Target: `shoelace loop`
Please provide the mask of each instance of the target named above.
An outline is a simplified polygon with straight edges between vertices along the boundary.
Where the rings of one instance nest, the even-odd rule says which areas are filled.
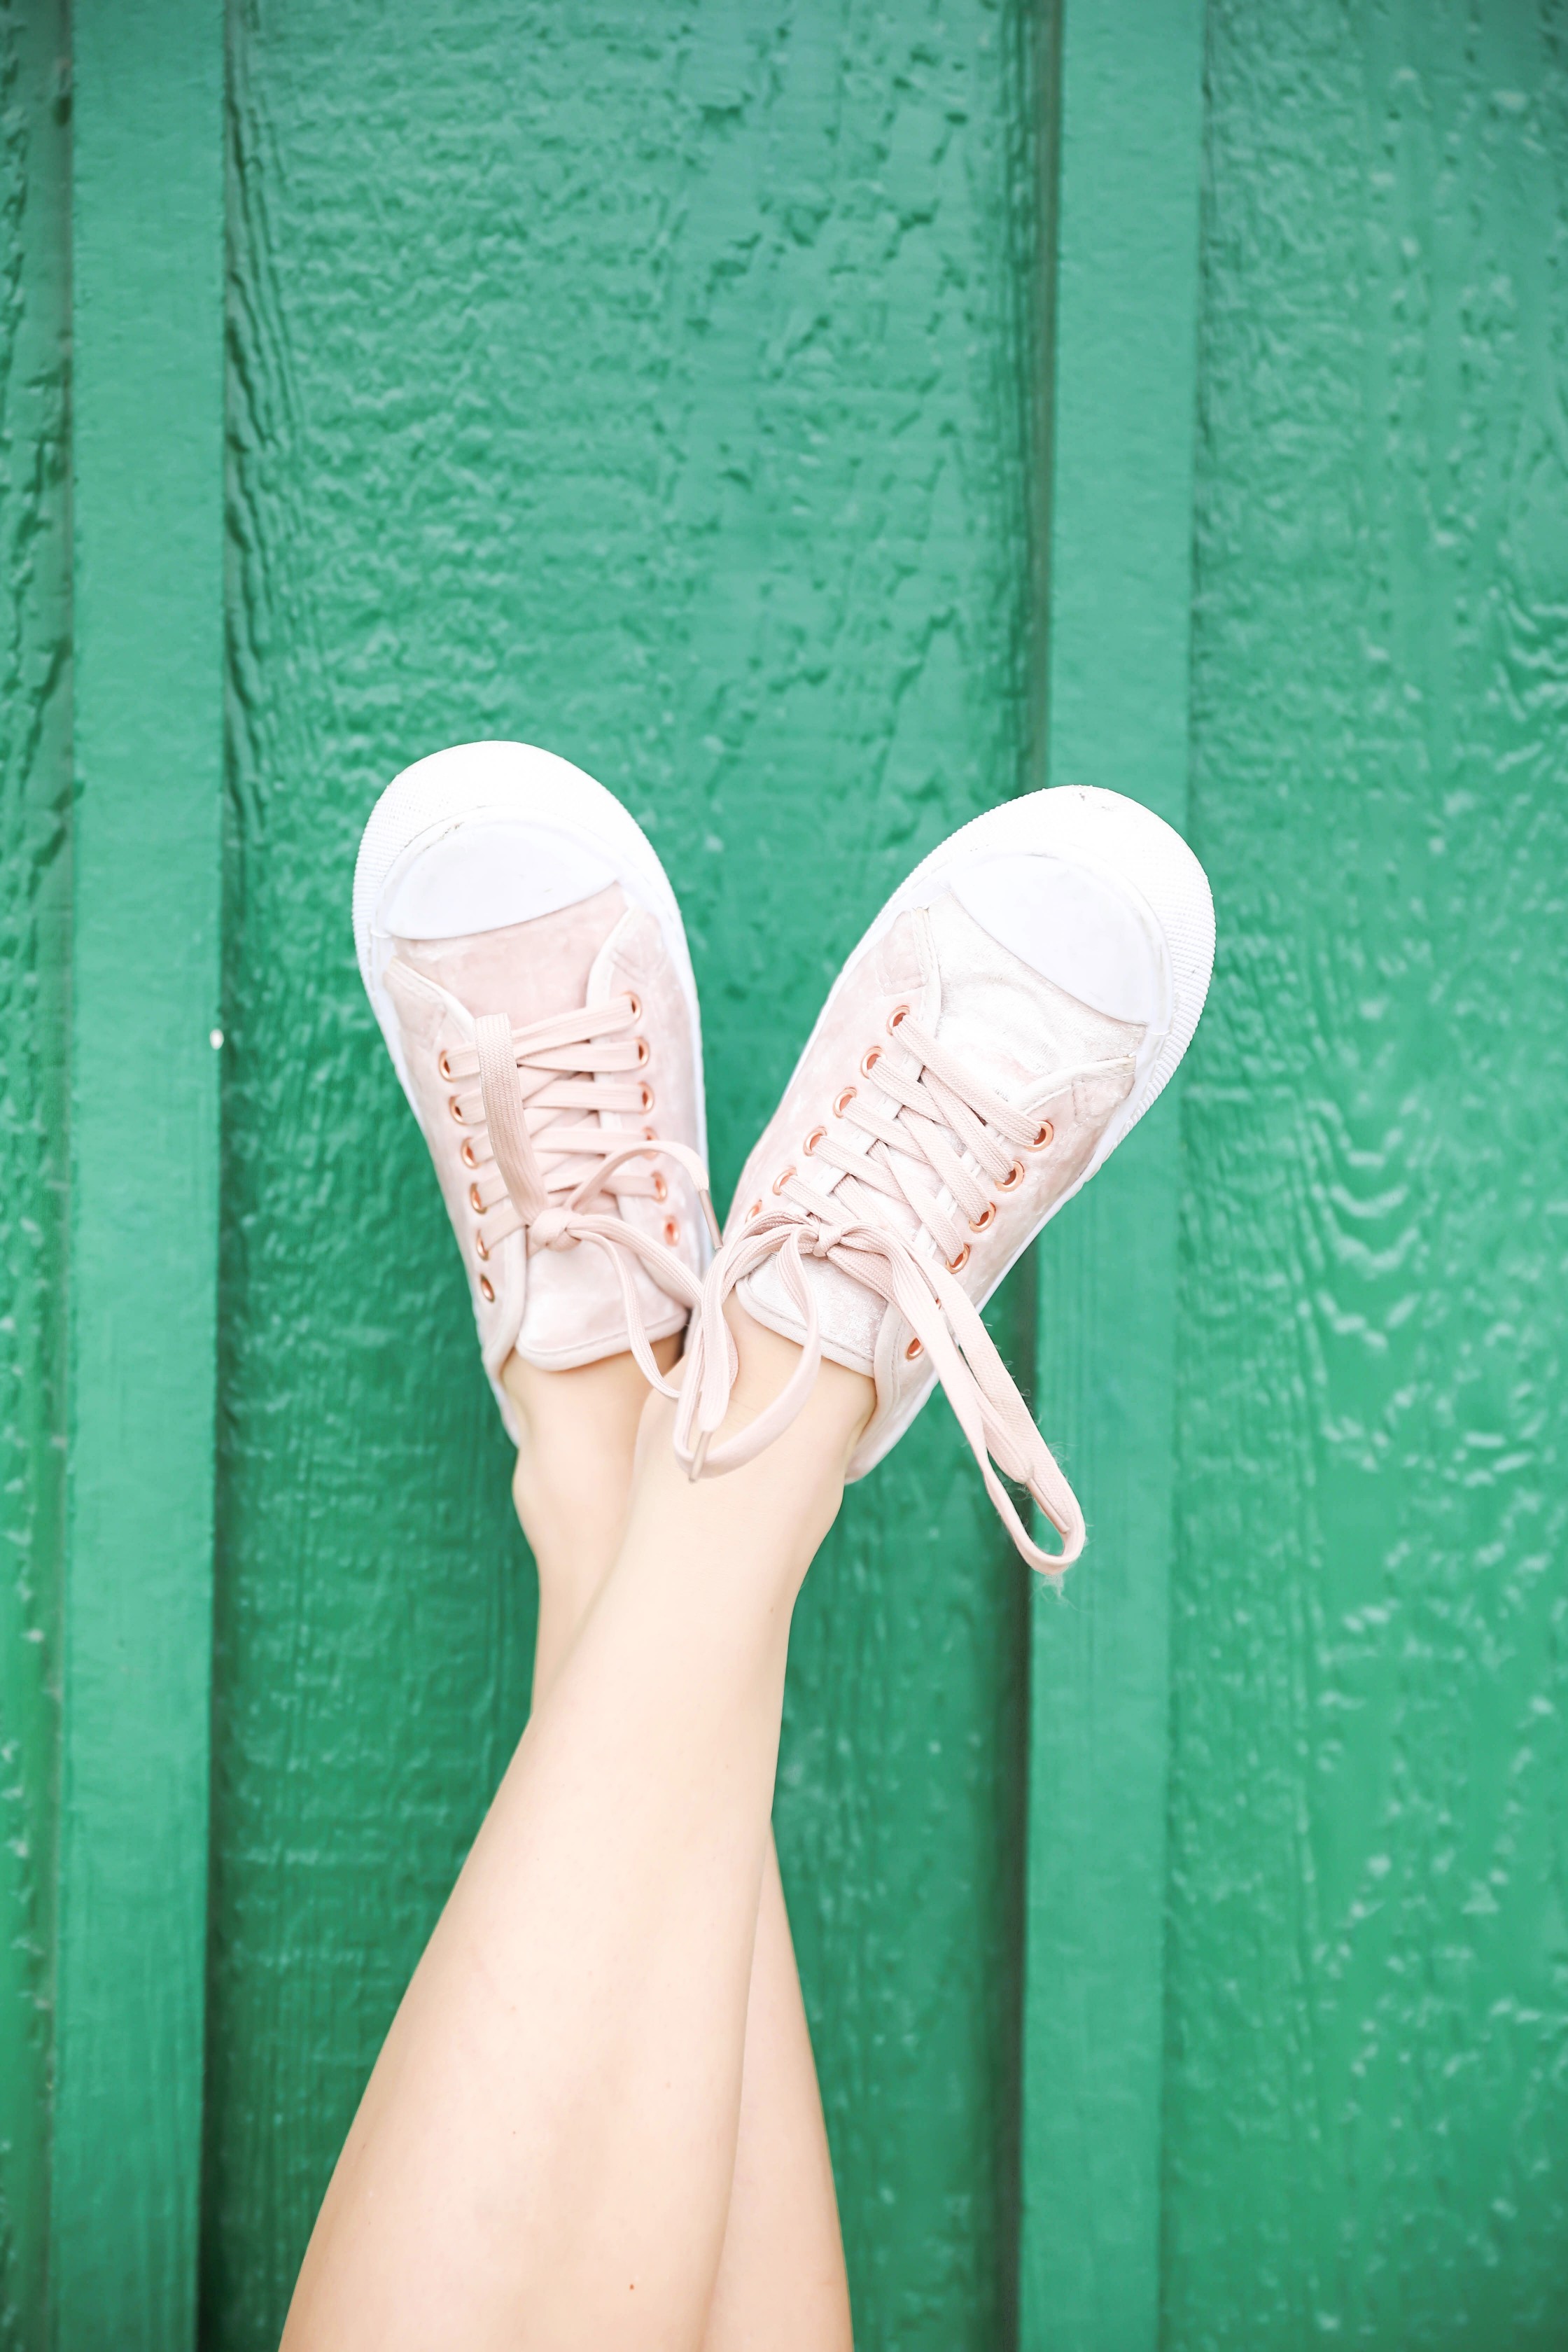
[[[997,1213],[994,1192],[1017,1189],[1026,1155],[1049,1149],[1053,1129],[985,1087],[902,1005],[889,1019],[894,1047],[869,1047],[859,1066],[868,1088],[847,1087],[834,1099],[835,1120],[867,1140],[841,1139],[825,1128],[813,1129],[802,1154],[838,1171],[831,1193],[806,1182],[795,1166],[781,1171],[771,1200],[754,1202],[710,1265],[689,1338],[687,1375],[677,1411],[676,1450],[692,1477],[717,1474],[753,1458],[786,1428],[804,1406],[822,1360],[820,1324],[806,1260],[831,1262],[897,1309],[914,1335],[908,1355],[927,1352],[980,1468],[988,1494],[1019,1552],[1032,1567],[1054,1578],[1078,1558],[1085,1536],[1081,1511],[958,1276],[969,1255],[968,1233],[986,1230]],[[805,1329],[801,1360],[782,1393],[738,1434],[717,1445],[739,1364],[723,1310],[731,1292],[771,1256]],[[1059,1553],[1047,1553],[1029,1535],[997,1472],[1025,1486],[1063,1539]],[[889,1220],[882,1202],[898,1202],[913,1214],[914,1233]]]
[[[600,1112],[647,1113],[654,1108],[654,1089],[643,1076],[650,1058],[646,1041],[627,1034],[642,1014],[639,1001],[631,992],[515,1029],[503,1014],[477,1018],[472,1048],[448,1048],[441,1057],[441,1076],[455,1090],[449,1098],[453,1116],[465,1129],[464,1165],[476,1172],[469,1202],[481,1221],[478,1245],[482,1257],[521,1227],[530,1253],[592,1244],[611,1262],[622,1294],[631,1349],[646,1377],[668,1396],[676,1393],[658,1370],[626,1259],[639,1263],[663,1291],[694,1311],[701,1286],[672,1248],[679,1228],[668,1218],[662,1243],[616,1212],[619,1197],[667,1198],[666,1179],[652,1162],[671,1160],[689,1177],[715,1244],[719,1239],[705,1167],[694,1150],[660,1139],[650,1126],[639,1135],[598,1124]]]

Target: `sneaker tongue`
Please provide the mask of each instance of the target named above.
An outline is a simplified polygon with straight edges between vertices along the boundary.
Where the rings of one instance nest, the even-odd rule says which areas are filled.
[[[591,976],[602,948],[626,910],[626,901],[619,885],[612,885],[589,898],[522,923],[458,938],[396,942],[396,951],[403,960],[453,995],[474,1018],[496,1013],[507,1015],[514,1028],[523,1028],[556,1013],[577,1009],[589,1000]]]

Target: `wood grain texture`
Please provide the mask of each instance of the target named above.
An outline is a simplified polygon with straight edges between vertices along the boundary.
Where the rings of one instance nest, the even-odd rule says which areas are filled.
[[[230,484],[232,777],[219,1635],[205,2333],[215,2347],[270,2346],[328,2169],[388,2017],[522,1719],[533,1603],[449,1234],[354,973],[346,908],[354,841],[377,790],[400,764],[452,740],[512,734],[562,750],[621,792],[665,858],[687,914],[706,1014],[716,1178],[722,1193],[772,1105],[838,961],[891,884],[952,824],[1017,788],[1026,701],[1025,427],[1017,239],[1028,203],[1016,17],[983,0],[900,9],[689,0],[658,13],[610,0],[584,11],[455,0],[240,0],[232,26]],[[850,1501],[798,1615],[778,1808],[781,1845],[825,2079],[862,2345],[991,2352],[1010,2335],[1024,1584],[940,1405]],[[1028,1362],[1027,1299],[1000,1318]]]
[[[1023,2160],[1022,2344],[1030,2352],[1152,2352],[1159,2336],[1170,1584],[1173,1547],[1180,1078],[1042,1244],[1037,1256],[1041,1416],[1082,1497],[1092,1539],[1061,1601],[1043,1590],[1034,1600]],[[1044,688],[1046,782],[1108,785],[1185,828],[1187,792],[1192,498],[1198,332],[1203,26],[1202,0],[1065,0],[1058,73],[1059,131],[1050,369],[1052,392]]]
[[[63,6],[0,8],[0,2342],[8,2349],[42,2343],[47,2242],[47,2122],[50,2069],[65,1401],[66,961],[68,926],[69,581],[66,434],[68,312],[68,92]]]
[[[1564,1378],[1568,939],[1568,19],[1557,5],[1215,1],[1212,8],[1194,685],[1194,840],[1216,885],[1221,964],[1188,1085],[1174,1720],[1165,2336],[1171,2347],[1560,2347],[1568,2326],[1568,2022]]]
[[[218,999],[223,725],[222,12],[214,0],[74,0],[71,214],[74,817],[70,1030],[70,1320],[56,2090],[52,2136],[50,2320],[58,2352],[177,2352],[194,2339],[204,2056],[216,1308],[218,1068],[211,1042]]]

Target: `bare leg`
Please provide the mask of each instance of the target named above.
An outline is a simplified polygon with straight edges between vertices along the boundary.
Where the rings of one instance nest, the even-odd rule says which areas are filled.
[[[737,2147],[726,2231],[702,2352],[853,2352],[849,2295],[829,2149],[776,1853],[770,1836],[766,1850],[746,2026]]]
[[[747,2017],[735,2178],[703,2352],[852,2352],[850,2309],[831,2163],[781,1878],[770,1838],[765,1864]],[[567,1373],[542,1372],[514,1358],[503,1376],[524,1431],[513,1486],[514,1500],[539,1570],[540,1615],[534,1669],[534,1706],[554,1680],[620,1547],[629,1507],[637,1433],[647,1391],[632,1358],[623,1355]],[[667,1372],[679,1349],[674,1339],[658,1344],[655,1353]]]
[[[646,1412],[626,1537],[613,1569],[534,1716],[388,2036],[317,2224],[284,2341],[289,2352],[429,2352],[434,2345],[534,2352],[670,2352],[701,2343],[717,2277],[735,2171],[748,1999],[766,1856],[790,1613],[807,1566],[839,1505],[844,1467],[874,1400],[869,1382],[827,1363],[801,1417],[762,1457],[721,1479],[689,1486],[668,1451],[669,1408],[655,1399]],[[736,1418],[776,1391],[794,1350],[746,1325]]]

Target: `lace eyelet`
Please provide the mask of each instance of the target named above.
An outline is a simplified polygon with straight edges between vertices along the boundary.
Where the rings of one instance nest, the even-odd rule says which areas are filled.
[[[653,1089],[645,1081],[641,1087],[641,1096],[640,1108],[645,1114],[650,1112],[654,1107],[655,1098]]]
[[[997,1212],[994,1202],[988,1202],[980,1218],[970,1220],[970,1230],[977,1233],[984,1231],[994,1222]]]
[[[463,1165],[470,1171],[477,1170],[479,1164],[471,1141],[466,1139],[460,1148],[459,1157]]]
[[[1025,1148],[1034,1150],[1045,1149],[1050,1144],[1054,1137],[1054,1124],[1047,1119],[1030,1144]]]
[[[1024,1180],[1026,1171],[1021,1162],[1015,1161],[1006,1176],[1000,1180],[997,1186],[998,1191],[1007,1192],[1016,1189]]]
[[[774,1179],[771,1189],[775,1195],[781,1195],[785,1186],[794,1179],[796,1171],[793,1164],[784,1170]]]
[[[479,1287],[487,1303],[494,1303],[496,1296],[494,1289],[488,1277],[482,1275],[479,1278]]]
[[[750,1222],[761,1213],[763,1204],[760,1198],[752,1202],[745,1213],[745,1221]]]
[[[923,1351],[922,1342],[916,1337],[910,1340],[904,1351],[906,1360],[915,1360]]]
[[[835,1099],[833,1107],[835,1115],[840,1118],[844,1116],[847,1105],[856,1097],[857,1089],[851,1086],[844,1088]]]
[[[651,1127],[643,1129],[643,1140],[652,1143],[658,1140],[655,1130]]]
[[[482,1232],[476,1232],[475,1238],[476,1254],[481,1262],[489,1263],[490,1253]]]
[[[641,1000],[635,992],[629,991],[626,992],[630,1010],[630,1017],[635,1022],[640,1020],[642,1013]]]
[[[969,1244],[964,1244],[955,1258],[947,1261],[947,1270],[953,1275],[959,1273],[968,1262],[971,1253]]]
[[[646,1066],[649,1059],[650,1050],[647,1041],[639,1038],[636,1041],[637,1049],[637,1059],[636,1066],[641,1068]]]
[[[666,1219],[663,1228],[663,1238],[667,1246],[674,1247],[679,1241],[679,1226],[678,1221],[672,1217]]]
[[[437,1069],[440,1078],[445,1082],[451,1083],[454,1075],[451,1067],[448,1052],[443,1048],[437,1054]]]
[[[874,1046],[868,1051],[860,1065],[862,1074],[869,1077],[882,1056],[882,1049],[879,1046]]]
[[[895,1008],[889,1017],[887,1024],[889,1034],[894,1034],[905,1019],[909,1017],[910,1008],[905,1003]]]
[[[469,1204],[475,1214],[482,1216],[486,1211],[486,1204],[480,1196],[477,1181],[468,1186],[468,1199]]]
[[[661,1171],[656,1171],[653,1177],[654,1195],[657,1202],[662,1204],[668,1198],[668,1188],[667,1181]]]
[[[448,1097],[448,1108],[453,1119],[460,1126],[466,1127],[468,1123],[461,1110],[459,1097],[453,1096]]]
[[[826,1138],[826,1129],[819,1125],[812,1130],[803,1144],[803,1151],[807,1156],[813,1156],[820,1144]]]

